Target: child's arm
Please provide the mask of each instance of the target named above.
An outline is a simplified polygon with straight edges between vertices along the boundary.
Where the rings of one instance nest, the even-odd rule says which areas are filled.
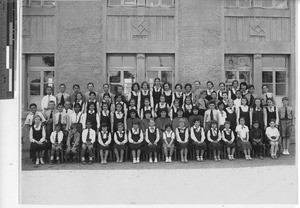
[[[251,108],[249,107],[250,108],[249,112],[250,116],[249,114],[250,118],[250,123],[249,130],[252,126],[252,119],[253,115],[251,111]]]
[[[149,89],[150,99],[151,107],[154,108],[154,104],[153,95],[152,91]]]
[[[157,144],[158,143],[160,138],[159,130],[160,129],[156,128],[156,139],[154,143]]]
[[[93,134],[91,133],[91,143],[94,143],[96,139],[96,131],[95,131],[93,129],[94,133]],[[92,131],[91,131],[92,132]]]
[[[104,144],[107,145],[111,144],[112,138],[111,137],[111,133],[109,131],[108,135],[108,139],[106,143]]]
[[[124,122],[123,120],[124,124],[124,129],[126,132],[127,128],[126,116],[124,114]]]
[[[126,132],[124,132],[124,141],[123,142],[124,144],[128,142],[128,138]]]
[[[134,141],[132,139],[131,131],[128,131],[128,139],[129,143],[134,143]],[[126,136],[126,133],[125,134]]]
[[[82,131],[82,143],[85,144],[86,143],[86,139],[87,135],[84,135],[84,131]]]
[[[179,131],[177,127],[175,130],[176,138],[176,140],[180,143],[182,143],[181,139],[179,135]]]
[[[29,138],[30,142],[34,142],[32,143],[37,142],[33,137],[33,132],[32,128],[30,128],[29,133]]]
[[[264,123],[266,129],[267,126],[267,111],[265,107],[263,110],[264,118]]]
[[[279,114],[277,106],[275,109],[276,113],[276,125],[278,128],[279,124]]]
[[[170,145],[172,145],[174,143],[175,139],[175,133],[173,131],[171,135],[171,140],[169,144]]]
[[[236,116],[237,122],[236,120],[238,126],[239,124],[240,112],[240,108],[236,108],[236,110],[237,118]]]
[[[67,144],[67,147],[70,147],[71,146],[70,141],[71,137],[71,133],[69,132],[66,144]],[[75,138],[75,135],[74,136]]]
[[[81,120],[82,118],[82,128],[85,129],[86,127],[86,118],[87,116],[85,112],[84,115],[83,113]]]
[[[152,118],[155,118],[155,114],[153,108],[151,110]]]
[[[111,122],[111,132],[113,132],[114,118],[114,112],[111,112],[110,114],[111,120],[110,118]]]
[[[194,128],[191,128],[191,138],[194,142],[198,142],[197,141],[196,137],[194,133]]]
[[[143,107],[140,111],[140,117],[142,121],[143,118],[144,111]]]
[[[225,138],[225,134],[224,131],[221,131],[221,137],[224,142],[228,142],[229,141]]]
[[[100,145],[105,146],[105,145],[102,140],[101,133],[99,130],[98,137],[98,141]]]
[[[143,142],[144,138],[143,137],[143,133],[140,128],[140,135],[139,139],[137,143],[139,143]]]
[[[145,131],[145,141],[149,144],[150,144],[150,140],[148,138],[148,130],[149,132],[148,127]]]
[[[159,103],[157,103],[154,108],[154,113],[156,118],[157,116],[158,107]]]
[[[115,132],[114,135],[114,142],[119,145],[121,144],[117,139],[117,132]],[[126,136],[126,133],[125,134]]]
[[[98,113],[96,113],[96,118],[97,128],[97,132],[96,133],[99,131],[100,127],[100,114]]]
[[[231,142],[234,142],[235,138],[234,132],[232,130],[231,132]]]
[[[220,142],[222,138],[221,132],[219,130],[218,137],[217,141]]]
[[[209,142],[213,142],[212,138],[211,140],[211,136],[210,129],[207,133],[207,139]]]
[[[169,114],[170,119],[173,120],[173,109],[170,109]]]
[[[204,142],[206,137],[205,138],[205,133],[204,128],[201,128],[201,143],[203,143]]]
[[[249,130],[246,134],[246,141],[249,141]]]
[[[205,128],[206,124],[207,116],[207,111],[205,111],[204,116],[203,128]]]
[[[187,143],[189,138],[189,132],[187,128],[185,131],[185,138],[184,143]]]
[[[50,136],[50,140],[53,145],[55,143],[55,139],[54,132],[52,132]]]
[[[166,145],[168,145],[167,138],[166,139],[166,134],[167,133],[163,132],[163,140]]]
[[[141,109],[139,108],[141,108],[141,92],[142,94],[141,90],[138,94],[137,108]]]

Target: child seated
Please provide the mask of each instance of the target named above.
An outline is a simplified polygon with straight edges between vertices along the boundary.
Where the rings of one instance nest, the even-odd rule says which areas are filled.
[[[211,151],[213,151],[214,156],[214,160],[217,162],[221,160],[220,157],[220,153],[222,149],[221,139],[221,134],[217,126],[217,121],[213,120],[209,123],[211,123],[211,127],[208,131],[207,134],[207,138],[209,142],[209,144],[208,146]]]
[[[127,135],[124,131],[124,124],[121,122],[120,121],[117,125],[117,130],[114,134],[114,140],[115,144],[114,145],[114,150],[116,157],[116,162],[118,163],[122,163],[123,161],[124,151],[127,147],[126,148],[127,139]],[[119,155],[119,151],[120,149],[120,153]]]
[[[249,130],[247,126],[245,125],[245,121],[244,117],[242,117],[239,119],[239,123],[241,123],[236,127],[237,137],[237,146],[243,151],[245,155],[245,159],[248,160],[252,160],[251,156],[250,155],[251,148],[251,144],[249,141]]]
[[[277,159],[277,153],[278,149],[279,141],[280,134],[277,128],[276,127],[276,121],[275,119],[271,119],[269,124],[270,126],[266,128],[266,133],[267,139],[268,139],[271,146],[271,155],[272,159]]]
[[[87,164],[92,164],[93,160],[93,145],[95,141],[96,137],[96,132],[91,128],[92,126],[92,122],[88,120],[86,123],[86,129],[83,130],[82,135],[82,153],[81,155],[82,159],[82,163],[85,164],[86,164],[85,157],[86,152],[88,152],[89,159],[89,163]]]
[[[107,164],[107,157],[110,149],[110,145],[112,140],[111,138],[111,134],[108,130],[108,126],[107,123],[102,123],[101,126],[101,130],[98,134],[98,141],[100,145],[99,144],[100,152],[101,164]]]
[[[51,133],[50,139],[52,146],[51,145],[51,150],[50,165],[54,164],[53,163],[54,157],[55,154],[56,156],[57,164],[60,164],[60,151],[62,150],[62,146],[63,136],[64,136],[62,130],[62,125],[59,123],[55,125],[55,131]]]
[[[180,151],[181,158],[181,162],[186,163],[188,162],[187,158],[188,150],[188,139],[189,135],[188,128],[185,127],[185,121],[182,117],[179,121],[179,126],[175,131],[177,143],[177,145]]]
[[[141,129],[139,127],[139,122],[135,122],[137,121],[133,122],[132,128],[128,130],[128,136],[129,146],[132,153],[133,161],[134,164],[139,163],[140,163],[140,157],[141,151],[143,144],[144,139],[143,137],[143,133]]]
[[[70,127],[70,133],[68,135],[67,143],[66,156],[66,160],[69,161],[72,159],[72,155],[73,157],[73,161],[76,161],[77,157],[78,150],[80,139],[80,133],[78,132],[76,124],[72,124]]]
[[[230,121],[226,121],[224,124],[225,128],[222,131],[222,138],[223,144],[227,149],[228,159],[230,160],[234,160],[235,146],[235,136],[233,131],[231,130],[230,125],[231,125]]]
[[[253,149],[258,152],[258,155],[260,159],[263,159],[263,153],[265,148],[265,144],[263,142],[263,133],[259,127],[259,120],[258,122],[257,120],[253,122],[253,127],[250,131],[250,139]]]
[[[152,155],[154,152],[154,162],[156,163],[158,162],[157,158],[158,144],[160,137],[158,128],[155,127],[155,122],[153,118],[151,119],[150,120],[149,126],[146,130],[145,135],[145,139],[147,143],[149,156],[149,162],[151,163],[153,162]]]
[[[166,129],[163,133],[163,144],[164,152],[166,159],[166,163],[168,163],[172,162],[172,157],[174,149],[175,134],[172,130],[172,126],[171,123],[167,123],[165,126],[165,130]]]
[[[191,128],[191,138],[193,147],[196,149],[196,157],[197,161],[203,162],[204,161],[203,156],[205,149],[206,151],[207,146],[205,142],[205,137],[204,128],[200,126],[200,119],[197,119],[197,118],[193,121],[194,125]]]

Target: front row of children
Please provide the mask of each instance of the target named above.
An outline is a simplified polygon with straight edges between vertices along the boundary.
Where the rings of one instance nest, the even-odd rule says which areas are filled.
[[[123,123],[118,123],[117,130],[112,136],[108,129],[108,125],[103,123],[97,137],[97,133],[92,128],[92,123],[87,120],[86,127],[80,136],[76,124],[72,124],[64,149],[63,135],[61,124],[55,125],[55,131],[51,133],[50,140],[50,145],[45,138],[45,128],[42,124],[40,116],[36,115],[34,119],[35,123],[30,130],[31,152],[31,158],[35,158],[35,164],[44,164],[43,158],[45,150],[51,148],[50,164],[53,164],[54,156],[58,164],[60,163],[60,155],[63,155],[63,148],[65,151],[67,161],[71,159],[76,160],[79,155],[79,147],[81,147],[81,162],[86,165],[86,155],[88,155],[88,164],[92,164],[95,151],[98,150],[100,155],[101,164],[106,164],[108,155],[110,150],[114,151],[117,163],[123,163],[125,150],[130,149],[133,163],[140,163],[141,152],[144,151],[148,153],[150,163],[154,162],[158,163],[157,154],[161,147],[163,148],[166,163],[172,162],[172,157],[175,147],[180,151],[181,162],[188,163],[187,157],[189,147],[194,147],[196,154],[196,160],[200,162],[204,161],[203,155],[204,151],[208,149],[213,152],[214,159],[216,162],[221,160],[220,154],[224,146],[229,160],[234,160],[235,147],[244,152],[245,160],[252,160],[250,153],[252,148],[258,152],[260,159],[263,159],[263,153],[266,143],[262,132],[259,128],[259,122],[255,121],[251,130],[245,125],[245,119],[241,117],[235,133],[230,129],[230,122],[226,121],[223,128],[218,128],[217,122],[213,120],[210,124],[211,127],[206,133],[201,125],[199,119],[194,119],[194,124],[190,129],[185,127],[185,119],[179,119],[179,127],[173,131],[171,123],[166,123],[164,133],[155,127],[155,119],[150,119],[149,127],[143,132],[139,127],[139,122],[134,122],[131,129],[125,133]],[[271,147],[271,158],[276,160],[280,134],[278,130],[275,126],[275,120],[271,120],[266,130],[266,136],[268,143]]]

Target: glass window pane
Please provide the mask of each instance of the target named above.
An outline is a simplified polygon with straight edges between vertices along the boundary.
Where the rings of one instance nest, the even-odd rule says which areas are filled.
[[[136,60],[134,56],[123,56],[123,65],[121,66],[132,67],[136,67]]]
[[[41,0],[30,0],[30,6],[40,6],[41,4]]]
[[[285,96],[286,94],[286,84],[276,84],[276,95],[279,96]]]
[[[162,0],[162,6],[166,6],[171,7],[173,6],[173,0]]]
[[[243,82],[250,83],[250,71],[240,71],[239,74],[239,82]]]
[[[160,60],[158,56],[148,56],[147,59],[147,67],[160,67],[161,63],[160,65]]]
[[[124,5],[136,5],[136,0],[124,0]]]
[[[268,8],[273,7],[272,2],[274,0],[263,0],[262,2],[262,6],[265,7],[270,7]]]
[[[137,0],[137,5],[140,6],[145,6],[146,2],[145,4],[145,0]]]
[[[29,56],[29,66],[36,67],[54,67],[54,55],[33,55]]]
[[[128,71],[124,71],[124,83],[134,83],[135,81],[135,76],[132,72]]]
[[[234,80],[237,79],[237,71],[225,71],[226,82],[225,80],[226,83],[230,83]]]
[[[250,6],[250,0],[239,0],[239,7],[243,7],[246,8],[244,7],[249,8]]]
[[[169,82],[171,85],[172,87],[172,80],[173,82],[172,77],[172,71],[162,71],[161,74],[161,81],[162,83]]]
[[[273,93],[273,84],[263,84],[266,85],[268,87],[268,91],[272,93]]]
[[[54,92],[54,84],[52,83],[46,83],[48,84],[44,84],[43,95],[47,95],[46,90],[46,89],[48,86],[52,87],[52,95]]]
[[[120,83],[121,81],[121,72],[119,71],[112,71],[108,72],[110,73],[109,79],[110,83]]]
[[[41,72],[37,71],[30,71],[28,75],[29,81],[29,83],[39,83],[41,82],[41,78],[40,75],[41,77]]]
[[[124,86],[124,93],[127,95],[129,95],[131,91],[132,83],[125,83]]]
[[[262,67],[273,67],[274,58],[272,57],[265,56],[267,57],[262,57]]]
[[[147,6],[158,6],[159,4],[159,0],[147,0]]]
[[[109,67],[121,67],[122,65],[122,56],[110,56],[109,59]]]
[[[54,83],[54,71],[44,71],[44,82],[47,83]]]
[[[244,56],[246,57],[238,57],[238,67],[251,67],[251,61],[250,57]]]
[[[262,1],[264,0],[253,0],[253,7],[262,7]]]
[[[41,87],[41,85],[39,84],[30,84],[30,95],[40,95]]]
[[[225,59],[225,68],[228,69],[237,69],[238,63],[238,61],[237,57],[231,56],[226,56]]]
[[[174,60],[173,56],[161,56],[161,66],[164,67],[174,67]]]
[[[276,83],[285,83],[286,81],[286,72],[284,71],[276,71]]]
[[[109,0],[109,5],[112,6],[116,6],[121,5],[121,0]]]
[[[275,57],[274,60],[274,67],[287,67],[286,64],[286,58],[284,57]]]
[[[115,92],[116,94],[116,87],[120,84],[110,84],[110,92],[114,94]]]
[[[272,83],[273,81],[273,72],[271,71],[266,71],[262,72],[262,82],[265,83]]]
[[[236,0],[225,0],[225,6],[228,7],[236,7],[236,2],[237,4]]]
[[[284,9],[288,8],[288,1],[286,0],[274,0],[274,8],[280,9]]]
[[[55,6],[55,0],[44,0],[43,5],[46,6]]]

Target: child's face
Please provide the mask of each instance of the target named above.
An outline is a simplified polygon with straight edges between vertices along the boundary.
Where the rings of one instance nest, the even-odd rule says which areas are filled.
[[[71,133],[75,134],[77,131],[77,129],[75,127],[71,129]]]
[[[52,110],[54,110],[55,106],[55,103],[51,103],[53,102],[49,103],[49,108]]]
[[[253,126],[256,130],[259,126],[259,124],[258,123],[254,123]]]
[[[177,109],[179,106],[179,102],[175,102],[174,105]]]
[[[104,99],[107,103],[109,100],[109,96],[104,96]]]
[[[71,105],[69,101],[65,102],[65,109],[70,109]]]
[[[220,106],[219,104],[219,109],[221,112],[224,108],[224,105],[222,104]]]
[[[165,102],[165,97],[160,97],[160,102],[163,103]]]
[[[241,125],[245,125],[245,120],[244,119],[240,119],[240,123]]]
[[[80,109],[77,105],[74,109],[75,113],[77,113],[81,110]]]
[[[269,100],[267,102],[268,106],[273,106],[273,101]]]
[[[117,111],[121,111],[122,109],[121,105],[117,105],[116,107]]]
[[[66,89],[67,88],[63,85],[62,84],[59,88],[61,93],[64,93]]]
[[[267,93],[268,92],[268,88],[269,87],[265,86],[262,88],[263,93]]]
[[[198,115],[198,109],[194,109],[193,112],[194,115]]]
[[[117,102],[122,102],[122,97],[120,96],[119,95],[116,99]]]
[[[79,92],[76,96],[77,100],[82,100],[82,96]]]
[[[135,118],[136,117],[136,113],[135,112],[131,112],[130,115],[131,118]]]
[[[95,108],[95,106],[94,105],[90,105],[89,108],[89,110],[93,111]]]
[[[194,85],[196,89],[199,89],[200,87],[200,83],[199,82],[195,82]]]
[[[190,92],[191,91],[191,87],[190,86],[186,86],[185,89],[186,92]]]
[[[246,90],[247,86],[243,85],[240,86],[242,90]]]
[[[90,97],[90,100],[94,100],[95,99],[95,95],[93,94],[92,94],[88,97]]]
[[[166,131],[170,132],[171,131],[171,127],[167,127],[166,130]]]
[[[157,79],[156,79],[154,84],[158,86],[160,85],[160,81]]]
[[[136,85],[134,85],[133,89],[136,93],[138,90],[138,86]]]
[[[145,100],[144,104],[146,105],[144,106],[149,106],[150,104],[151,103],[147,100]]]
[[[60,104],[57,108],[58,111],[61,112],[63,111],[63,106],[61,105]]]
[[[92,125],[91,124],[89,121],[86,125],[87,128],[90,129]]]
[[[74,93],[78,93],[80,89],[78,86],[75,86],[73,89]]]
[[[138,124],[133,124],[133,128],[136,129],[138,129],[139,125],[138,127]]]
[[[94,86],[91,84],[89,84],[88,87],[88,89],[90,92],[94,90]]]
[[[179,123],[179,127],[183,128],[184,126],[184,122],[182,121],[180,122]]]
[[[214,104],[210,104],[209,106],[210,110],[211,110],[215,109],[215,105]]]
[[[210,83],[209,84],[208,82],[207,87],[210,91],[213,87],[214,86]]]
[[[178,117],[182,117],[183,116],[183,112],[182,111],[178,111],[177,115],[178,113]]]
[[[200,125],[200,121],[195,121],[194,125],[196,125],[194,126],[198,128]]]
[[[217,128],[217,124],[213,123],[212,126],[213,129],[216,129]]]
[[[156,122],[153,121],[149,122],[149,126],[152,127],[156,126],[155,125],[155,123]]]
[[[223,95],[222,93],[223,99],[227,100],[228,98],[228,97],[227,93],[223,93]]]
[[[217,94],[216,93],[212,93],[211,96],[214,100],[215,99],[217,98]]]
[[[246,99],[242,99],[241,102],[242,105],[246,105],[247,104],[247,100]]]
[[[56,132],[58,132],[62,129],[61,128],[58,124],[58,126],[56,126],[55,130],[56,128]]]
[[[165,84],[164,87],[164,88],[167,92],[170,88],[168,84]]]
[[[123,125],[119,125],[118,127],[118,131],[121,132],[123,131]]]
[[[240,91],[238,91],[237,93],[236,91],[236,96],[237,98],[241,98],[242,96]]]
[[[145,116],[146,119],[150,119],[151,118],[151,114],[147,113]]]
[[[107,131],[107,127],[102,127],[102,131],[105,132]]]
[[[258,108],[261,104],[261,101],[259,100],[255,100],[255,104]]]
[[[249,93],[253,94],[255,91],[256,90],[252,87],[248,89]]]
[[[38,117],[37,117],[34,119],[35,123],[35,124],[39,125],[41,121],[42,120]]]
[[[103,110],[105,110],[105,112],[108,108],[109,107],[105,104],[102,105]]]
[[[187,103],[185,104],[189,104],[187,105],[191,104],[191,99],[190,98],[186,98],[185,102]]]
[[[225,90],[225,85],[221,84],[219,87],[220,90],[223,91]]]
[[[131,100],[130,102],[130,106],[135,106],[135,100]]]
[[[233,107],[234,103],[233,100],[229,100],[228,105],[229,107]]]
[[[180,86],[178,86],[180,85],[176,86],[176,90],[177,92],[181,92],[181,90],[182,90]]]
[[[46,90],[46,94],[49,95],[53,94],[52,93],[52,89],[51,88],[47,88]]]
[[[225,124],[225,128],[228,129],[230,128],[230,124],[226,123],[228,124]]]
[[[148,88],[147,83],[144,83],[142,87],[144,89],[142,90],[147,90]]]
[[[288,100],[283,100],[282,102],[284,106],[288,105]]]
[[[164,111],[161,112],[161,117],[164,118],[166,117],[166,112]]]
[[[268,124],[270,124],[270,127],[274,128],[275,127],[275,123],[276,122],[272,121]]]
[[[117,93],[118,93],[122,94],[123,92],[123,87],[119,86],[117,89]]]
[[[238,86],[238,82],[233,82],[233,83],[232,87],[235,88],[239,87]]]
[[[104,85],[103,88],[104,91],[107,92],[109,91],[109,86],[108,85]]]
[[[36,109],[37,110],[36,106],[31,106],[30,109],[33,114],[36,113]]]

